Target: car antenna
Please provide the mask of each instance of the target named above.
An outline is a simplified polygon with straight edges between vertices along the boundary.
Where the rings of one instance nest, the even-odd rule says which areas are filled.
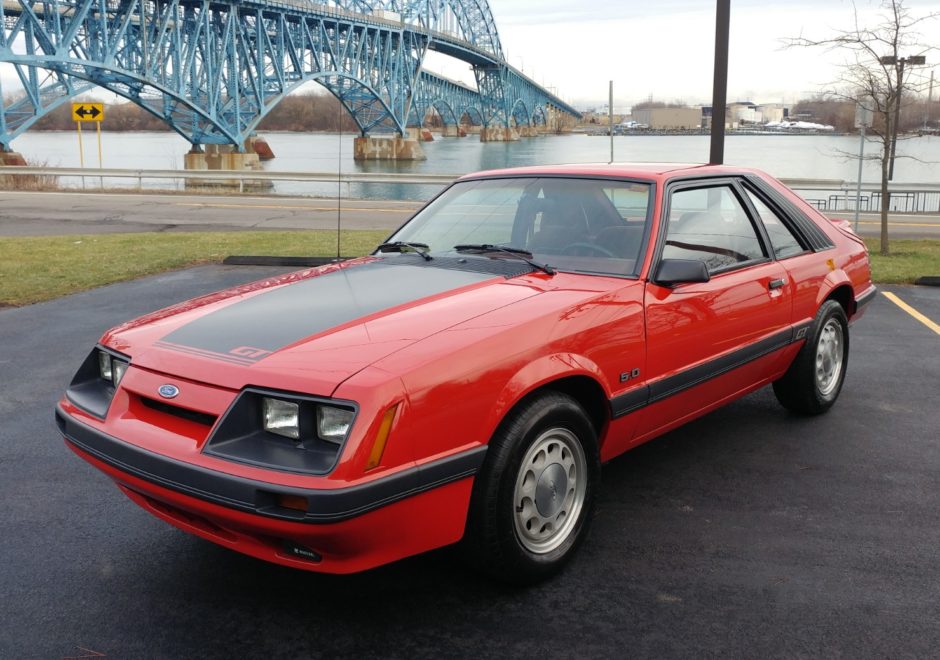
[[[337,193],[337,223],[336,246],[336,262],[341,261],[341,206],[342,184],[342,164],[343,114],[343,103],[338,103],[338,127],[339,131],[338,152]]]

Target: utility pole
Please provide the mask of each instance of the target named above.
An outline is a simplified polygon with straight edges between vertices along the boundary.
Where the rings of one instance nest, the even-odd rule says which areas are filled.
[[[712,110],[710,164],[718,165],[723,164],[724,155],[725,122],[726,114],[730,13],[730,0],[717,0],[716,9],[716,31],[714,64]]]
[[[614,163],[614,130],[613,87],[613,81],[611,80],[609,84],[609,123],[610,145],[610,163]]]
[[[934,72],[932,69],[931,74],[927,102],[925,106],[923,128],[925,132],[928,128],[929,118],[931,106],[933,98],[934,76]]]

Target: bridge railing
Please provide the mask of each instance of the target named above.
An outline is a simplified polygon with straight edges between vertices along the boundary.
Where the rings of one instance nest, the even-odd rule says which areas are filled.
[[[427,200],[460,176],[451,174],[404,174],[377,172],[308,172],[193,170],[159,170],[29,167],[0,167],[0,189],[51,188],[96,190],[113,188],[155,191],[209,188],[220,188],[236,192],[267,190],[275,194],[334,196],[339,185],[343,195],[377,199]],[[856,199],[854,182],[829,179],[780,179],[809,203],[824,212],[850,212],[855,210]],[[890,185],[891,213],[940,214],[940,183],[894,183]],[[880,183],[869,182],[862,185],[859,207],[862,212],[874,213],[880,211],[882,202]]]

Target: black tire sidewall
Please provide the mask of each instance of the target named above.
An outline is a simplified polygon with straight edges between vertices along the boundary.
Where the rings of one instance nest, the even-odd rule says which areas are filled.
[[[847,317],[843,308],[838,302],[829,300],[821,307],[817,315],[811,342],[807,345],[808,351],[806,356],[808,368],[807,377],[811,379],[812,392],[816,404],[825,410],[833,405],[839,396],[845,380],[848,365],[849,345],[849,337]],[[835,319],[840,325],[842,333],[842,363],[837,385],[827,396],[820,391],[815,372],[815,361],[819,343],[823,330],[831,319]]]
[[[593,505],[600,472],[596,431],[583,409],[573,398],[558,392],[546,392],[522,403],[506,419],[494,435],[471,502],[470,532],[479,536],[475,549],[489,555],[475,557],[474,561],[488,573],[515,583],[533,583],[560,570],[586,535],[593,512]],[[517,535],[514,519],[514,492],[516,479],[523,459],[530,446],[547,430],[552,428],[565,428],[574,435],[584,451],[586,467],[586,488],[583,505],[574,526],[563,543],[552,551],[542,554],[532,552],[522,545]]]

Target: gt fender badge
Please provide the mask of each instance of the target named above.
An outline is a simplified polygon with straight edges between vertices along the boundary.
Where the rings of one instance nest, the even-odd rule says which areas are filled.
[[[158,390],[159,395],[164,398],[169,399],[175,398],[180,392],[179,388],[173,385],[169,384],[164,384],[159,387]]]

